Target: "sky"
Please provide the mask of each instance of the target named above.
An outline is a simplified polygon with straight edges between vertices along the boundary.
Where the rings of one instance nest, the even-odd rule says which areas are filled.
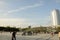
[[[50,15],[51,17],[51,11],[54,9],[59,9],[60,11],[60,0],[0,0],[0,26],[9,26],[14,27],[12,26],[19,27],[23,27],[21,28],[26,27],[27,27],[31,25],[31,26],[35,26],[46,25],[50,25],[51,24],[51,20]]]

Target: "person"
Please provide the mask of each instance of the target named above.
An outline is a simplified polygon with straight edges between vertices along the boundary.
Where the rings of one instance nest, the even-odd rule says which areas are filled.
[[[12,34],[12,40],[16,40],[16,33],[15,30]]]
[[[52,31],[51,34],[52,38],[54,35],[54,33]]]
[[[58,34],[59,40],[60,40],[60,31]]]
[[[25,30],[22,34],[22,37],[24,35],[25,37],[26,33]]]

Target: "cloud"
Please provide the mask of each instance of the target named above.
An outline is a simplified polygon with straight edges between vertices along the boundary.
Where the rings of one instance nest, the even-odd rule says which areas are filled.
[[[28,27],[30,24],[32,26],[40,25],[36,23],[37,20],[34,19],[34,20],[30,20],[30,19],[23,19],[23,18],[0,18],[0,26],[10,26],[13,27],[16,26],[16,27],[21,27],[21,28]],[[35,21],[34,21],[35,20]]]
[[[57,3],[60,3],[60,0],[53,0]]]
[[[0,0],[0,10],[4,9],[3,10],[8,7],[7,6],[8,4],[4,1],[2,1]]]
[[[3,5],[6,3],[4,1],[0,1],[0,6],[2,4]]]
[[[40,18],[34,19],[22,18],[0,18],[0,26],[12,26],[13,27],[14,26],[23,28],[24,27],[28,27],[29,25],[34,26],[39,26],[43,24],[43,25],[47,23],[44,22],[48,21],[45,17],[45,19],[42,18],[38,19]],[[43,21],[43,22],[42,23],[42,21]]]
[[[31,5],[19,8],[14,10],[8,11],[8,13],[11,13],[20,11],[25,10],[30,8],[34,8],[39,6],[43,6],[40,4],[33,4],[35,5]]]
[[[8,7],[8,3],[3,0],[0,0],[0,17],[3,17],[4,16],[5,18],[6,14]]]
[[[20,11],[25,10],[32,8],[38,7],[43,5],[43,1],[39,1],[39,3],[35,3],[35,4],[22,7],[12,10],[6,12],[5,14],[9,15],[9,14]]]
[[[37,7],[43,6],[43,1],[40,1],[37,3],[31,5],[28,5],[23,7],[19,7],[20,8],[14,9],[14,10],[10,10],[10,11],[8,11],[6,10],[7,8],[6,7],[8,7],[7,3],[3,1],[0,1],[0,8],[2,9],[0,10],[0,17],[3,17],[3,18],[0,18],[0,26],[19,26],[22,25],[22,26],[36,25],[36,24],[38,25],[36,22],[36,21],[40,21],[40,20],[36,20],[35,18],[34,20],[22,19],[22,18],[4,18],[4,17],[8,17],[7,15],[11,14],[16,12],[23,11],[23,10],[28,10],[28,9],[36,8]],[[35,21],[34,21],[35,20]]]
[[[16,8],[18,9],[10,10],[8,12],[8,3],[7,3],[4,1],[0,1],[0,8],[4,9],[2,10],[0,10],[0,14],[5,17],[16,12],[17,12],[29,9],[32,8],[30,9],[41,6],[43,5],[43,1],[38,1],[40,2],[30,5],[29,5],[22,7]],[[2,6],[1,7],[1,5],[2,5]],[[7,10],[6,11],[6,9],[7,9]]]
[[[19,18],[0,18],[0,26],[17,26],[23,24],[25,21],[25,19]]]

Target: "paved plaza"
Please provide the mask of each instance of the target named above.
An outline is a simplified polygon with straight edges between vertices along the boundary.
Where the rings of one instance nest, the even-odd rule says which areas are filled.
[[[16,37],[17,40],[58,40],[58,35],[56,33],[52,38],[50,34],[41,34],[29,36],[22,36],[19,34],[17,34]],[[11,40],[11,33],[0,33],[0,40]]]

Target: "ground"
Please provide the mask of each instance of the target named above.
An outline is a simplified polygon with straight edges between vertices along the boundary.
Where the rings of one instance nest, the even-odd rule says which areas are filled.
[[[16,35],[16,39],[19,40],[58,40],[58,34],[55,34],[53,37],[49,34],[41,34],[29,36],[28,35],[26,36],[21,36],[21,33],[19,33]],[[0,33],[0,40],[11,40],[11,36],[13,36],[11,34],[13,33],[8,33],[4,32],[6,33]]]

